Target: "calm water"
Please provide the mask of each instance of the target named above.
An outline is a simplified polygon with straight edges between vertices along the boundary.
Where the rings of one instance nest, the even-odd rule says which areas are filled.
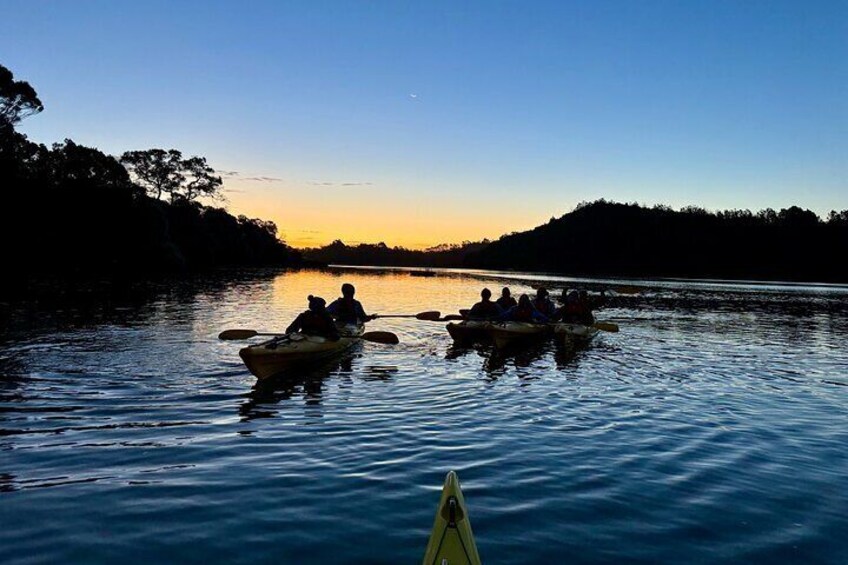
[[[550,343],[502,356],[484,348],[455,350],[442,323],[379,319],[368,328],[395,331],[402,341],[397,347],[366,344],[346,358],[270,386],[259,387],[237,358],[238,342],[218,342],[216,334],[229,326],[279,330],[301,309],[309,292],[334,298],[342,281],[352,281],[368,311],[406,313],[435,309],[448,313],[473,303],[482,285],[525,291],[542,281],[554,290],[578,284],[550,277],[467,272],[422,279],[399,271],[339,270],[218,277],[104,299],[86,293],[61,301],[2,306],[0,358],[0,563],[139,561],[269,563],[415,563],[422,558],[444,475],[450,468],[459,471],[482,558],[486,563],[713,562],[847,562],[848,556],[848,291],[845,287],[762,286],[709,283],[588,281],[590,289],[639,283],[642,293],[622,296],[599,316],[622,325],[620,334],[603,334],[586,349],[570,355]]]

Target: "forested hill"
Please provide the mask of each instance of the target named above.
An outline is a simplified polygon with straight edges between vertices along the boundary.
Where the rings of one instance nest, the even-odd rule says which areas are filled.
[[[413,250],[400,247],[389,247],[385,243],[348,245],[338,240],[326,246],[304,250],[304,256],[311,261],[327,264],[423,267],[462,267],[468,254],[485,248],[489,242],[485,240],[478,242],[464,242],[460,244],[446,244],[423,250]]]
[[[200,204],[199,198],[218,198],[223,181],[202,157],[184,157],[178,150],[154,149],[127,152],[117,158],[68,140],[50,147],[32,142],[15,129],[22,120],[41,112],[43,107],[34,88],[24,81],[16,80],[11,71],[0,65],[0,183],[5,197],[4,218],[0,225],[0,239],[7,271],[0,285],[23,284],[33,276],[94,276],[199,270],[217,266],[269,265],[292,266],[300,263],[301,255],[278,239],[275,223],[230,214],[224,208]]]
[[[468,267],[560,272],[575,275],[705,278],[848,282],[848,210],[833,212],[823,221],[813,212],[796,207],[776,211],[769,209],[754,213],[747,210],[711,212],[692,206],[678,211],[663,206],[645,207],[638,205],[601,201],[578,206],[574,211],[529,231],[507,235],[466,257],[464,264]]]

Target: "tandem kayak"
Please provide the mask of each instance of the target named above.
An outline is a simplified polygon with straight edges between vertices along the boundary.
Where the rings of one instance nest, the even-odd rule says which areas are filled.
[[[480,565],[481,561],[479,556],[469,520],[467,510],[457,475],[454,471],[450,471],[446,477],[435,520],[423,561],[423,565]]]
[[[265,342],[243,348],[239,351],[239,355],[251,373],[259,379],[265,379],[276,375],[289,368],[300,366],[327,359],[345,352],[359,342],[358,336],[363,334],[364,326],[360,325],[339,326],[339,331],[342,336],[339,340],[331,340],[327,338],[298,333],[281,335]]]
[[[554,326],[554,333],[559,337],[561,337],[565,345],[577,345],[588,342],[599,333],[599,329],[595,327],[578,324],[559,323]]]
[[[467,320],[456,323],[449,323],[446,327],[448,332],[456,343],[461,344],[469,344],[478,341],[488,339],[488,335],[486,331],[492,322],[476,320]]]
[[[550,325],[509,321],[507,322],[491,322],[485,330],[493,340],[497,348],[504,348],[515,343],[529,341],[547,336],[550,331]]]

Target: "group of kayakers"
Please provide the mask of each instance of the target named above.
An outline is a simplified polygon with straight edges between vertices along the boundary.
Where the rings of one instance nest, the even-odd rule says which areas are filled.
[[[599,300],[592,300],[586,291],[563,290],[559,300],[561,305],[557,306],[550,298],[546,288],[540,286],[532,298],[526,294],[520,295],[517,301],[512,295],[509,288],[503,288],[500,297],[493,301],[491,291],[485,287],[481,292],[481,300],[466,311],[462,311],[464,318],[471,320],[529,322],[537,323],[560,322],[587,325],[594,324],[593,308],[606,298],[602,290]],[[355,288],[351,283],[344,283],[341,288],[342,295],[328,306],[323,298],[312,295],[308,296],[308,309],[296,317],[286,330],[286,334],[298,332],[325,337],[335,340],[340,338],[339,326],[361,324],[375,319],[378,315],[368,315],[359,301],[355,299]]]
[[[286,330],[287,334],[300,332],[306,334],[324,337],[335,340],[340,338],[338,325],[357,325],[373,319],[377,316],[366,314],[361,303],[354,298],[355,288],[352,284],[346,283],[341,286],[342,295],[328,306],[323,298],[311,295],[308,296],[308,309],[297,316]]]
[[[481,301],[476,303],[466,314],[466,318],[474,320],[530,322],[535,323],[560,322],[590,325],[594,323],[593,309],[595,304],[589,297],[587,291],[563,290],[559,301],[562,305],[557,307],[550,298],[546,288],[540,287],[533,298],[523,293],[517,301],[511,295],[510,288],[503,288],[500,298],[495,301],[491,300],[492,292],[486,287],[481,292]],[[601,292],[601,301],[606,296]]]

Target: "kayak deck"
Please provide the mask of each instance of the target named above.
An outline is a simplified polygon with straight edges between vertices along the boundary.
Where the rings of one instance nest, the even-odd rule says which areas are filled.
[[[259,344],[240,349],[239,354],[249,371],[259,379],[266,379],[274,376],[290,368],[304,365],[327,359],[345,352],[359,342],[358,336],[362,335],[364,327],[360,325],[339,327],[342,338],[334,341],[324,337],[301,334],[285,334]]]
[[[505,348],[513,344],[529,341],[547,336],[550,332],[550,327],[545,324],[540,324],[521,322],[511,322],[494,322],[489,324],[486,331],[493,341],[496,347],[501,348]]]
[[[451,323],[447,324],[446,328],[448,332],[456,344],[468,344],[489,339],[486,329],[490,326],[491,322],[485,321],[468,320],[455,323]]]
[[[574,345],[582,343],[586,343],[595,337],[600,332],[596,327],[579,324],[559,323],[554,326],[554,332],[557,336],[561,337],[566,345]]]
[[[434,523],[423,561],[423,565],[480,565],[481,561],[477,549],[457,475],[454,471],[450,471],[446,477]]]

